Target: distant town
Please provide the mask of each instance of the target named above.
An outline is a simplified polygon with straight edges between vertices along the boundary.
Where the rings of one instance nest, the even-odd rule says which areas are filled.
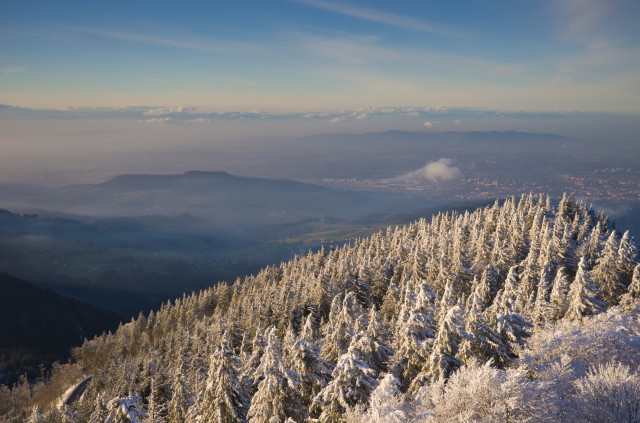
[[[418,180],[358,179],[323,179],[322,184],[331,188],[347,190],[389,191],[431,196],[438,199],[449,200],[453,199],[462,200],[496,198],[524,193],[542,193],[552,195],[560,195],[564,192],[570,193],[576,197],[596,201],[600,200],[633,202],[640,201],[640,169],[628,167],[614,168],[599,168],[588,170],[573,169],[569,172],[543,172],[534,174],[525,172],[520,173],[511,169],[497,169],[493,161],[494,166],[487,166],[483,169],[474,170],[473,175],[454,180],[433,182],[425,179]],[[486,165],[493,164],[485,161]]]

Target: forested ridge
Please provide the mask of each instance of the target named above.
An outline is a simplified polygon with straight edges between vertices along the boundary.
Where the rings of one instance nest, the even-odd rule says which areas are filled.
[[[261,270],[259,274],[186,296],[119,327],[117,331],[85,342],[76,354],[79,365],[93,378],[81,400],[67,408],[37,409],[23,413],[24,418],[76,422],[146,421],[151,422],[221,422],[352,421],[605,421],[613,419],[640,420],[640,324],[638,318],[640,275],[637,244],[628,232],[618,233],[608,218],[566,195],[555,208],[549,198],[527,195],[471,212],[443,214],[402,227],[389,229],[340,248],[321,251]]]
[[[111,312],[75,299],[64,297],[48,289],[42,288],[0,271],[0,323],[0,369],[0,381],[9,385],[22,374],[26,373],[31,379],[39,376],[41,372],[39,365],[48,369],[53,362],[66,359],[71,347],[81,345],[85,337],[91,338],[100,333],[106,328],[113,329],[117,328],[120,321],[119,317]]]

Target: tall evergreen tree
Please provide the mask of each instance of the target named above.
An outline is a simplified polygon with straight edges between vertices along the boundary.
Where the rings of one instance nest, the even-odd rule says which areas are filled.
[[[637,264],[634,269],[633,274],[632,281],[629,287],[627,292],[622,296],[620,304],[624,309],[629,310],[635,307],[640,305],[640,264]]]
[[[586,261],[583,257],[579,263],[577,272],[574,281],[572,282],[568,296],[568,307],[565,316],[572,320],[582,320],[584,316],[592,315],[601,311],[605,304],[598,298],[599,291],[591,280],[590,274],[586,267]]]
[[[561,319],[565,314],[569,304],[568,300],[568,296],[570,284],[567,276],[564,267],[560,267],[557,271],[553,283],[553,285],[550,296],[550,303],[553,310],[553,316],[555,320]]]
[[[414,380],[410,388],[412,392],[416,392],[425,382],[430,381],[432,382],[440,378],[446,378],[454,371],[463,364],[457,357],[459,346],[465,336],[464,327],[460,319],[462,311],[460,306],[456,306],[450,308],[441,319],[439,323],[438,332],[434,341],[431,354],[422,371]]]
[[[313,398],[326,386],[331,379],[331,375],[334,368],[333,364],[324,360],[320,356],[320,349],[308,337],[308,332],[303,329],[303,338],[298,340],[293,347],[293,353],[292,357],[293,369],[298,375],[300,380],[300,388],[302,395],[302,402],[309,407]],[[306,332],[307,336],[304,336]]]
[[[144,421],[146,423],[163,423],[167,422],[167,407],[168,393],[167,384],[161,369],[151,381],[151,390],[148,401],[146,417]]]
[[[611,231],[609,236],[606,241],[601,255],[596,261],[596,265],[590,273],[593,282],[600,292],[600,296],[610,307],[618,303],[620,295],[623,293],[625,288],[621,281],[621,274],[618,267],[618,251],[619,245],[615,231]]]
[[[168,420],[172,423],[187,423],[187,413],[190,407],[193,403],[193,394],[187,385],[182,371],[178,371],[174,374],[173,383],[173,391],[170,399],[167,405],[167,414]]]
[[[319,415],[319,421],[332,423],[341,421],[341,416],[347,408],[368,402],[370,393],[377,387],[376,377],[378,373],[368,365],[371,359],[369,349],[370,341],[364,333],[358,333],[352,339],[347,352],[340,356],[333,372],[331,381],[314,399],[315,414]]]
[[[541,325],[552,319],[554,314],[554,309],[550,302],[549,294],[549,283],[548,266],[542,272],[538,282],[536,297],[533,309],[533,323]]]
[[[199,412],[198,421],[203,422],[219,422],[223,423],[242,422],[246,421],[246,415],[250,399],[239,379],[239,373],[240,361],[230,347],[229,334],[225,333],[217,350],[212,356],[206,386],[203,397],[198,405]]]
[[[406,321],[398,321],[399,338],[396,353],[396,362],[403,368],[402,375],[405,379],[412,379],[420,371],[432,348],[432,344],[436,335],[435,307],[436,295],[425,282],[419,285],[419,292],[415,301],[405,300],[403,307],[410,306],[410,310],[406,314]]]
[[[298,422],[307,417],[307,410],[301,403],[298,382],[298,375],[286,369],[282,358],[281,343],[277,337],[273,327],[268,333],[267,346],[261,360],[258,371],[264,375],[252,399],[248,415],[249,423],[267,423],[284,422],[289,416]]]
[[[32,410],[32,411],[26,421],[26,423],[46,423],[45,417],[37,406],[35,406]]]
[[[465,314],[464,325],[465,335],[459,347],[456,357],[461,360],[463,364],[471,364],[478,360],[485,362],[492,360],[499,365],[506,362],[508,358],[507,354],[508,348],[501,339],[489,326],[486,321],[482,312],[484,307],[485,285],[479,282],[467,303],[467,310]]]
[[[620,240],[616,262],[620,274],[621,282],[625,287],[630,285],[633,275],[635,265],[636,267],[638,256],[638,248],[635,241],[627,229]]]

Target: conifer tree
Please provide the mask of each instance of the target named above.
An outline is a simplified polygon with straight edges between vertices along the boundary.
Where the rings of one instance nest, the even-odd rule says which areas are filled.
[[[583,246],[584,251],[583,256],[586,261],[588,266],[594,266],[600,254],[602,247],[602,240],[604,236],[604,230],[600,221],[598,221],[591,231],[587,243]]]
[[[258,371],[264,375],[252,399],[248,415],[249,422],[254,423],[283,422],[289,417],[297,421],[301,421],[307,417],[307,409],[300,403],[299,387],[297,383],[298,375],[293,372],[288,372],[282,359],[281,344],[276,335],[274,327],[268,332],[267,346],[261,360]]]
[[[193,404],[192,395],[193,395],[186,383],[182,371],[177,371],[174,376],[173,381],[173,391],[170,399],[167,405],[167,421],[174,423],[187,423],[187,414],[189,407]]]
[[[591,272],[591,277],[594,284],[599,289],[601,298],[610,306],[617,305],[620,296],[624,291],[624,286],[621,282],[621,275],[618,269],[618,243],[616,233],[612,230],[608,237],[601,255],[597,260],[595,266]]]
[[[629,287],[627,292],[622,296],[620,304],[625,310],[631,310],[635,306],[640,305],[640,264],[637,264],[634,269],[633,274],[632,281]]]
[[[430,353],[433,341],[436,335],[435,306],[436,296],[426,283],[419,284],[419,292],[417,298],[413,301],[405,300],[405,304],[412,307],[406,314],[406,322],[399,321],[399,338],[398,347],[396,351],[396,360],[399,362],[406,362],[402,373],[405,378],[411,379],[415,376]]]
[[[638,256],[638,249],[635,241],[627,229],[620,240],[616,261],[617,267],[621,278],[620,282],[625,286],[629,286],[633,276],[634,268],[637,262]]]
[[[320,349],[309,339],[308,332],[303,329],[302,333],[303,337],[294,344],[292,357],[293,369],[298,375],[300,379],[303,402],[308,408],[312,400],[327,384],[331,380],[331,376],[334,366],[320,357]],[[308,335],[304,336],[305,332]]]
[[[9,387],[3,384],[0,384],[0,416],[8,414],[12,407],[11,394]]]
[[[457,282],[451,279],[447,279],[444,285],[444,290],[441,298],[440,298],[438,310],[439,314],[436,316],[439,320],[447,313],[449,309],[453,307],[457,302],[458,295]]]
[[[538,283],[536,297],[533,309],[533,323],[541,325],[547,322],[553,317],[554,309],[550,302],[549,293],[548,267],[544,268]]]
[[[247,332],[244,332],[243,335],[238,354],[240,360],[244,363],[248,361],[251,355],[250,348],[251,341],[249,336]]]
[[[553,316],[555,320],[561,319],[565,314],[568,307],[568,296],[570,284],[563,267],[559,267],[553,282],[553,285],[550,296],[550,303],[553,310]]]
[[[462,364],[460,360],[456,357],[461,341],[466,334],[460,318],[462,311],[459,305],[450,308],[440,321],[438,330],[428,362],[426,362],[422,372],[414,379],[410,388],[412,392],[416,392],[427,381],[433,382],[441,377],[446,378]]]
[[[76,421],[76,417],[75,413],[71,413],[68,409],[69,408],[65,406],[60,409],[54,406],[47,418],[48,423],[72,423]]]
[[[524,313],[527,314],[532,313],[535,300],[537,297],[541,271],[538,267],[537,258],[532,255],[525,260],[522,272],[520,276],[520,301],[524,302],[521,307]]]
[[[463,364],[470,364],[478,360],[485,362],[492,360],[498,364],[504,363],[508,359],[507,354],[508,348],[494,331],[489,326],[486,321],[482,312],[484,307],[485,286],[479,282],[470,296],[470,298],[467,302],[467,312],[465,313],[464,328],[465,335],[459,347],[456,357],[461,360]]]
[[[224,423],[241,422],[246,421],[246,415],[249,403],[249,397],[238,377],[239,360],[230,347],[229,334],[225,333],[217,350],[212,356],[206,386],[203,397],[198,405],[199,412],[198,419],[202,423],[214,421]]]
[[[19,378],[17,382],[13,384],[11,391],[12,398],[12,402],[16,404],[26,404],[30,400],[31,396],[31,391],[29,386],[29,382],[26,374],[22,374]]]
[[[168,392],[167,385],[162,371],[161,370],[156,373],[156,376],[151,379],[151,391],[148,399],[148,403],[146,417],[144,421],[146,423],[162,423],[166,422],[167,412],[167,405],[166,407]]]
[[[575,212],[576,205],[575,204],[575,200],[565,192],[562,198],[559,203],[558,208],[558,218],[565,219],[569,219]]]
[[[46,423],[45,417],[37,406],[35,406],[26,421],[26,423]]]
[[[261,380],[261,375],[256,370],[259,365],[266,346],[266,341],[262,332],[261,324],[257,329],[252,342],[251,354],[247,360],[243,364],[243,369],[242,376],[243,380],[250,388],[250,392],[253,393]]]
[[[290,321],[285,334],[282,344],[282,350],[284,363],[287,368],[292,368],[292,363],[293,347],[297,339],[296,338],[295,330],[293,327],[293,323]]]
[[[502,338],[504,345],[510,345],[510,343],[515,343],[522,344],[525,338],[531,335],[530,329],[532,325],[519,311],[523,306],[523,302],[520,294],[514,265],[510,270],[502,292],[496,297],[495,304],[495,330]],[[509,347],[509,355],[514,356],[513,348]]]
[[[372,392],[368,411],[365,417],[365,421],[380,423],[384,422],[389,423],[399,423],[408,421],[408,415],[402,408],[402,395],[399,389],[399,381],[392,373],[388,373],[380,382],[376,389]]]
[[[574,280],[570,286],[570,290],[568,296],[568,307],[565,316],[572,320],[582,320],[583,317],[595,314],[603,310],[604,304],[598,297],[599,291],[592,282],[589,272],[586,268],[586,261],[583,257],[579,263],[577,272]]]
[[[300,340],[306,340],[312,342],[316,341],[317,335],[315,327],[314,318],[313,313],[310,313],[305,320],[305,322],[300,332],[299,337]]]
[[[377,372],[368,365],[371,359],[369,349],[370,341],[364,333],[358,333],[352,339],[347,352],[340,356],[333,372],[331,382],[314,398],[314,408],[321,422],[339,422],[344,411],[349,407],[368,402],[371,393],[377,385],[376,378]]]
[[[324,327],[324,340],[321,348],[322,352],[322,356],[325,360],[333,362],[341,355],[345,353],[348,347],[354,332],[359,329],[364,329],[365,321],[360,304],[357,300],[356,295],[352,292],[347,292],[343,299],[338,295],[333,299],[328,323]]]
[[[105,421],[108,412],[104,398],[103,394],[98,393],[95,399],[93,409],[89,417],[89,423],[101,423]]]
[[[523,293],[520,288],[520,283],[518,275],[517,266],[515,265],[510,267],[509,271],[505,280],[503,290],[503,294],[501,298],[502,303],[499,305],[503,308],[506,307],[507,302],[510,302],[514,310],[518,312],[522,312],[525,304]]]
[[[377,373],[385,371],[393,351],[386,341],[389,337],[388,332],[382,321],[379,319],[379,315],[374,304],[371,306],[368,318],[368,325],[366,329],[366,335],[370,342],[371,356],[370,366],[375,369]]]

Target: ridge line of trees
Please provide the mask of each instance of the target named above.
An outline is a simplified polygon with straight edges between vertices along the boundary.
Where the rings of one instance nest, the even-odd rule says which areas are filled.
[[[523,367],[523,360],[542,349],[538,336],[554,327],[577,327],[597,321],[598,316],[629,316],[627,324],[634,329],[619,341],[637,354],[637,309],[640,296],[640,269],[637,244],[628,232],[620,234],[608,218],[566,195],[555,208],[548,197],[526,195],[471,212],[442,214],[381,232],[340,248],[321,251],[274,266],[229,285],[225,283],[163,305],[157,312],[142,315],[112,332],[86,342],[78,351],[80,363],[94,375],[80,405],[63,413],[69,421],[116,421],[122,414],[122,400],[127,399],[142,421],[165,422],[210,421],[233,422],[337,421],[367,417],[376,421],[406,421],[419,415],[423,420],[444,421],[443,407],[464,421],[464,403],[457,414],[442,404],[458,404],[449,396],[483,376],[498,392],[494,403],[527,397],[525,385],[532,387],[543,374],[552,383],[570,383],[572,398],[597,397],[589,390],[602,381],[601,375],[618,375],[620,380],[633,380],[638,363],[626,357],[593,369],[585,362],[572,376],[553,378],[536,366]],[[531,403],[531,409],[502,408],[495,421],[522,421],[527,413],[554,422],[542,406]],[[540,366],[563,366],[560,358],[552,357]],[[639,394],[630,381],[631,397]],[[487,421],[487,415],[467,420]]]

